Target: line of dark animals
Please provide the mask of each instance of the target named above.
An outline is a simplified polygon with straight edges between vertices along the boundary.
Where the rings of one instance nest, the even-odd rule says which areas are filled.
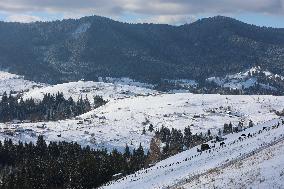
[[[278,128],[280,125],[279,121],[277,124],[278,125],[274,125],[271,127],[263,127],[262,130],[257,131],[259,132],[252,133],[254,134],[248,133],[247,135],[243,133],[238,139],[239,141],[243,141],[244,139],[249,138],[256,136],[256,134],[260,134],[264,131],[268,131],[272,129]],[[201,144],[201,149],[197,148],[197,152],[201,152],[204,151],[209,150],[216,147],[215,144],[211,146],[209,144],[205,143],[203,144]],[[211,141],[211,143],[215,143],[220,142],[220,147],[224,147],[226,146],[224,140],[226,140],[225,138],[221,138],[217,136],[215,141]],[[284,124],[284,120],[282,120],[282,124]],[[235,142],[235,141],[231,143],[229,144],[234,144]]]
[[[156,167],[156,171],[157,170],[161,168],[171,167],[171,166],[180,164],[183,162],[185,162],[197,157],[201,155],[204,150],[206,154],[207,153],[211,153],[211,151],[217,150],[221,148],[226,147],[226,143],[223,141],[227,139],[225,138],[217,138],[216,136],[216,140],[210,142],[215,144],[210,146],[208,143],[201,144],[201,149],[197,149],[198,154],[192,156],[184,159],[180,162],[177,162]],[[265,131],[269,131],[269,130],[278,128],[280,125],[279,121],[277,124],[272,126],[273,127],[264,127],[258,131],[252,134],[251,133],[245,134],[241,134],[241,136],[237,139],[230,143],[228,143],[228,146],[244,140],[245,139],[251,138],[257,136],[255,135],[260,134],[264,132]],[[134,174],[124,177],[114,180],[104,185],[107,186],[113,183],[114,181],[119,182],[123,181],[129,178],[131,178],[130,182],[131,181],[136,181],[142,179],[140,178],[136,178],[137,176],[148,172],[154,169],[155,168],[150,168],[156,165],[154,164],[148,168],[144,168]],[[216,143],[219,142],[219,147],[216,147]],[[282,125],[284,125],[284,120],[282,120]],[[174,170],[172,169],[171,169],[172,171]]]

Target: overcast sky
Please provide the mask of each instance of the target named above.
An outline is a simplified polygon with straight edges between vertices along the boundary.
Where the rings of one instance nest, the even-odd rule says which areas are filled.
[[[46,21],[68,18],[77,18],[88,15],[99,15],[109,17],[120,21],[136,23],[140,22],[165,23],[178,25],[195,21],[197,19],[217,15],[222,15],[236,18],[248,23],[264,26],[280,27],[284,28],[284,0],[0,0],[0,20],[9,21],[29,22],[41,20]]]

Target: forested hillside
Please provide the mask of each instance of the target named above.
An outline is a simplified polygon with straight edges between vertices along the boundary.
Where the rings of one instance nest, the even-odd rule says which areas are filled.
[[[140,81],[157,82],[162,78],[177,79],[183,78],[196,80],[201,82],[211,76],[224,76],[231,73],[236,73],[255,66],[259,66],[276,74],[281,74],[284,70],[283,64],[284,58],[284,29],[277,29],[253,26],[230,18],[220,16],[199,20],[191,24],[176,26],[153,24],[130,24],[118,22],[104,17],[92,16],[75,20],[71,19],[67,20],[50,22],[40,22],[25,24],[0,22],[0,67],[9,68],[12,72],[24,75],[29,79],[52,83],[81,79],[96,80],[98,76],[129,77]]]

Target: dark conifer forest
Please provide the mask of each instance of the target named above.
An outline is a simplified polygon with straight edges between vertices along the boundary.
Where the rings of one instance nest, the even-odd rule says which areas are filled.
[[[96,150],[81,146],[76,143],[60,142],[51,142],[47,144],[42,136],[39,136],[36,144],[19,142],[18,144],[13,144],[12,140],[6,140],[2,143],[0,141],[0,188],[6,189],[60,189],[73,188],[75,189],[84,188],[88,189],[97,187],[111,180],[115,174],[119,173],[123,175],[131,173],[144,167],[147,156],[145,154],[142,146],[130,152],[129,148],[127,145],[123,154],[114,149],[110,154],[105,150]]]
[[[50,94],[45,94],[42,100],[37,101],[32,98],[24,100],[22,97],[14,96],[10,94],[9,96],[5,93],[4,93],[0,102],[0,122],[8,122],[14,120],[20,120],[41,121],[60,120],[74,117],[90,111],[92,108],[91,104],[88,98],[86,96],[85,98],[81,97],[76,101],[71,97],[65,100],[63,93],[58,93],[54,95]],[[94,100],[94,108],[96,108],[106,103],[107,102],[101,98],[103,97],[95,96],[93,100]]]

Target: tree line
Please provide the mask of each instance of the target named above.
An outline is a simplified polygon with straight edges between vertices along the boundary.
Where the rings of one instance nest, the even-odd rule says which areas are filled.
[[[65,99],[63,93],[58,93],[54,95],[49,93],[44,95],[43,99],[35,102],[35,99],[31,98],[25,100],[18,95],[14,96],[10,93],[9,97],[5,91],[0,102],[0,122],[8,122],[14,120],[24,120],[37,121],[44,120],[42,121],[58,120],[65,119],[80,115],[87,112],[91,110],[92,106],[87,96],[83,99],[82,96],[75,102],[72,97]],[[99,96],[95,96],[93,100],[94,100],[94,108],[98,107],[105,104],[107,102],[103,98]]]
[[[170,129],[163,126],[159,129],[155,131],[155,134],[150,143],[150,149],[149,154],[148,163],[155,163],[161,160],[196,146],[207,142],[215,138],[217,142],[224,140],[222,136],[232,133],[236,133],[246,129],[255,126],[251,119],[246,127],[243,122],[240,121],[237,126],[233,127],[232,123],[227,124],[226,122],[223,127],[223,128],[218,130],[218,135],[213,135],[210,130],[204,133],[201,132],[193,134],[191,130],[190,126],[185,127],[183,132],[180,130],[174,128]],[[154,125],[150,124],[148,131],[153,132],[153,126]],[[144,127],[142,134],[146,134],[146,130]]]
[[[95,188],[111,180],[115,174],[121,173],[123,175],[132,173],[144,167],[147,158],[141,145],[136,149],[131,152],[127,144],[123,153],[121,153],[115,149],[109,154],[106,149],[98,150],[91,149],[89,146],[83,147],[76,143],[60,142],[51,142],[47,144],[42,136],[39,136],[36,143],[21,143],[15,144],[10,140],[6,140],[2,143],[0,141],[0,188],[10,188],[29,189],[33,188],[38,189],[47,189],[51,188],[55,189],[72,188],[76,189],[87,188]]]
[[[212,139],[213,139],[213,137],[210,130],[208,130],[207,134],[199,133],[192,134],[190,126],[186,127],[183,132],[180,130],[173,128],[171,130],[168,128],[163,126],[163,127],[155,132],[155,135],[150,144],[150,154],[149,161],[152,162],[156,162],[181,152],[184,150],[191,148],[195,146],[203,143]],[[163,144],[161,149],[157,147],[162,145]]]

